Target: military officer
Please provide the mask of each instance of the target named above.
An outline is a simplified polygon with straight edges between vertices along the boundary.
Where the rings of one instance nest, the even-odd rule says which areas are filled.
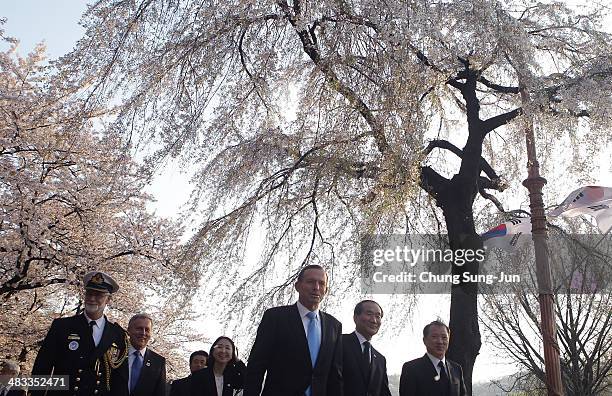
[[[105,272],[93,271],[84,275],[84,286],[85,290],[84,301],[85,309],[83,313],[72,317],[60,318],[53,321],[38,353],[32,371],[32,375],[69,375],[69,391],[58,392],[49,390],[50,395],[60,395],[91,396],[95,395],[114,396],[127,396],[127,381],[120,373],[119,368],[126,359],[129,345],[126,333],[119,325],[109,321],[104,314],[104,310],[111,298],[111,294],[118,290],[118,284]],[[33,391],[32,395],[44,395],[46,391]]]

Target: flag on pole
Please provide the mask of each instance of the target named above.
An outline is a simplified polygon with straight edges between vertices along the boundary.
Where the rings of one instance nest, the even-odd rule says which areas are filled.
[[[549,218],[561,216],[566,217],[575,217],[582,214],[586,214],[594,217],[598,227],[603,233],[607,232],[612,226],[612,188],[608,187],[594,186],[586,186],[573,191],[561,204],[547,214]]]
[[[510,252],[523,244],[530,239],[529,235],[531,235],[531,218],[514,218],[507,222],[499,225],[481,235],[483,241],[483,245],[487,248],[491,248],[496,247]]]

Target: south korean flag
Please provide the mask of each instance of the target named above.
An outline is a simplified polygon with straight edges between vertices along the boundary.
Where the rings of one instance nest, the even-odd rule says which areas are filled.
[[[568,217],[574,217],[585,214],[595,218],[598,228],[604,233],[608,232],[612,226],[612,188],[608,187],[594,186],[586,186],[573,191],[561,204],[547,214],[548,217],[555,217],[559,216]]]

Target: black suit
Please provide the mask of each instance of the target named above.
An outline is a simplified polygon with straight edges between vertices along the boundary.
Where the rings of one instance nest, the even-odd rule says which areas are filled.
[[[465,396],[467,392],[465,387],[462,370],[460,365],[446,358],[447,373],[449,380],[445,383],[440,379],[436,382],[435,378],[439,374],[426,353],[423,357],[407,362],[403,366],[400,381],[400,396],[440,396],[444,395],[453,396]]]
[[[170,392],[169,396],[189,396],[191,383],[192,375],[188,375],[190,376],[180,379],[174,380],[171,385]]]
[[[138,380],[134,389],[130,396],[165,396],[166,390],[166,365],[165,358],[148,348],[147,348],[143,359],[143,363]],[[127,359],[126,359],[122,373],[125,378],[127,383],[129,376],[129,364]]]
[[[243,388],[244,384],[244,377],[246,369],[245,365],[240,361],[232,364],[226,368],[223,374],[223,390],[222,395],[218,395],[217,392],[213,368],[210,366],[194,372],[191,376],[190,387],[190,391],[189,395],[194,396],[233,396],[235,391]]]
[[[363,356],[362,349],[357,335],[353,332],[352,334],[342,334],[344,394],[352,396],[391,396],[388,384],[388,380],[385,357],[372,347],[369,372],[363,363]]]
[[[303,396],[306,389],[311,386],[312,396],[343,396],[342,371],[342,356],[341,323],[332,316],[321,311],[319,313],[321,328],[321,343],[315,366],[312,365],[303,323],[296,304],[272,308],[265,312],[258,329],[256,338],[249,357],[245,383],[244,396],[260,396],[264,374],[266,375],[262,396]]]
[[[49,330],[36,357],[32,371],[32,375],[50,375],[52,371],[54,375],[69,375],[70,391],[53,391],[53,395],[79,395],[90,396],[95,393],[98,395],[127,396],[127,382],[119,373],[119,368],[122,362],[122,358],[127,361],[126,353],[128,345],[126,333],[120,326],[107,320],[99,344],[95,346],[90,328],[84,315],[72,316],[53,320]],[[109,360],[109,354],[111,358],[110,375],[105,370],[106,364]],[[32,391],[31,395],[43,395],[45,391]],[[107,382],[111,389],[107,389]]]

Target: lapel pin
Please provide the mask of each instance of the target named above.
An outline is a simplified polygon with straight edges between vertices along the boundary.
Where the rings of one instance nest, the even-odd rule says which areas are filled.
[[[435,380],[436,382],[440,380],[440,375],[436,375],[434,378],[434,382]]]
[[[151,362],[149,361],[147,361],[146,364],[147,367],[151,366]]]

